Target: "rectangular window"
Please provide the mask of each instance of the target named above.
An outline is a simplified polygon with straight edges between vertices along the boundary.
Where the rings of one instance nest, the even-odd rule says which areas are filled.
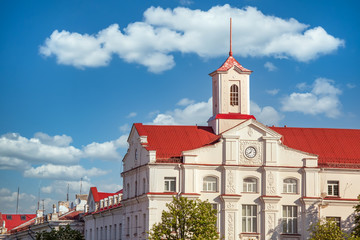
[[[297,225],[298,219],[297,206],[283,206],[283,233],[287,233],[292,234],[297,233]]]
[[[328,195],[331,196],[339,196],[339,181],[327,181],[328,191]]]
[[[242,232],[247,232],[256,233],[257,231],[257,206],[255,205],[243,205],[242,208]]]
[[[6,215],[6,219],[8,220],[12,220],[12,215]]]
[[[114,224],[114,239],[117,239],[117,226],[118,225]]]
[[[243,185],[243,192],[253,192],[253,193],[257,192],[257,180],[254,178],[246,178],[245,180],[244,178]]]
[[[165,177],[164,181],[165,185],[165,191],[168,192],[176,192],[176,178],[174,177]]]
[[[212,177],[208,176],[203,179],[203,191],[207,191],[216,192],[217,190],[217,179],[214,177]]]
[[[341,218],[339,217],[326,217],[326,220],[329,221],[334,221],[339,228],[341,228]]]

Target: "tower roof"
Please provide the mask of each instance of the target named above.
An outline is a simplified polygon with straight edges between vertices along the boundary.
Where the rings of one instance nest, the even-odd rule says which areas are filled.
[[[241,70],[242,72],[246,72],[251,73],[252,71],[243,67],[232,55],[229,55],[229,56],[226,60],[222,65],[222,66],[215,71],[213,72],[224,72],[228,71],[231,67],[235,66]]]

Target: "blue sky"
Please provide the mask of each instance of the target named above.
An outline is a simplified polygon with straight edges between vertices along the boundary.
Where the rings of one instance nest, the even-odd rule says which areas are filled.
[[[121,188],[121,161],[127,149],[126,138],[133,122],[156,124],[205,124],[211,113],[211,80],[208,74],[218,68],[227,59],[229,48],[229,18],[233,17],[233,50],[235,58],[245,67],[254,71],[251,76],[251,111],[258,120],[268,125],[303,127],[348,128],[360,128],[359,66],[360,18],[357,13],[360,8],[358,1],[316,1],[304,0],[281,1],[257,0],[217,1],[173,0],[127,1],[30,1],[2,0],[0,7],[0,212],[15,213],[17,188],[20,187],[20,212],[35,212],[39,191],[48,211],[53,203],[66,198],[66,190],[69,183],[71,201],[80,190],[80,181],[82,177],[82,191],[87,193],[90,186],[97,186],[100,190],[114,192]]]

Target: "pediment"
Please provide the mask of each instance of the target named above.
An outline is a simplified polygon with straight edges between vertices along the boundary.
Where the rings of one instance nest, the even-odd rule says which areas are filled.
[[[262,138],[267,138],[280,139],[281,135],[268,127],[257,121],[253,119],[250,119],[233,127],[229,129],[221,134],[223,138],[236,138],[242,140],[258,140]]]

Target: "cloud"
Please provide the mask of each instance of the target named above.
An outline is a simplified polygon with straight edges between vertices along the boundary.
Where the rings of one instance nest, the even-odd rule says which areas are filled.
[[[127,117],[127,118],[131,118],[137,116],[137,113],[136,112],[132,112],[128,114]]]
[[[15,213],[16,209],[17,197],[17,190],[16,192],[12,192],[12,191],[6,188],[1,188],[0,191],[0,205],[1,207],[0,212],[11,213]],[[37,199],[34,195],[25,193],[21,193],[22,189],[20,187],[19,202],[19,212],[22,213],[31,213],[31,212],[35,213],[35,211],[37,204]]]
[[[193,100],[191,100],[187,98],[184,98],[180,100],[177,104],[177,105],[181,106],[185,106],[193,104],[195,101]]]
[[[271,90],[266,90],[267,93],[274,96],[277,95],[280,90],[278,89],[273,89]]]
[[[67,147],[72,142],[72,138],[69,136],[65,135],[61,135],[49,136],[48,134],[40,132],[34,134],[34,138],[40,139],[39,140],[40,142],[47,145],[61,147]]]
[[[272,107],[270,106],[266,106],[262,108],[254,102],[252,100],[250,103],[251,114],[255,116],[257,120],[267,125],[279,125],[280,121],[285,117],[277,111]]]
[[[81,166],[80,165],[68,166],[63,166],[50,164],[46,164],[35,168],[33,167],[24,171],[24,175],[25,177],[36,178],[57,179],[68,180],[73,180],[78,179],[82,177],[86,177],[97,176],[105,175],[107,172],[103,170],[97,168],[85,169]]]
[[[300,112],[306,114],[314,115],[323,114],[330,118],[337,118],[341,113],[340,109],[341,105],[339,98],[339,95],[343,92],[339,89],[334,86],[334,81],[324,78],[318,78],[313,82],[312,88],[310,92],[298,93],[295,92],[286,97],[282,99],[282,111],[293,112]],[[303,83],[300,88],[305,88]]]
[[[98,187],[98,191],[107,192],[113,193],[118,191],[122,189],[123,187],[120,185],[118,184],[114,184],[115,183],[111,184],[102,184]]]
[[[96,159],[111,160],[120,160],[121,157],[117,150],[120,148],[127,148],[127,142],[126,142],[128,135],[123,135],[118,138],[118,139],[101,143],[94,142],[84,147],[83,149],[85,157]]]
[[[46,57],[55,56],[58,64],[70,65],[79,68],[106,66],[110,63],[112,56],[116,55],[126,62],[139,64],[145,66],[150,72],[159,73],[175,67],[174,53],[192,53],[204,58],[223,56],[228,50],[228,39],[223,36],[228,36],[229,27],[228,18],[233,17],[233,44],[234,54],[244,57],[266,56],[280,58],[292,58],[296,60],[305,62],[335,51],[340,47],[344,46],[344,40],[331,36],[320,26],[312,28],[292,18],[286,19],[264,14],[254,7],[248,7],[241,9],[226,4],[222,6],[215,6],[206,11],[189,9],[184,7],[178,7],[174,9],[166,9],[159,7],[150,7],[144,13],[144,21],[129,23],[123,30],[115,23],[93,35],[72,32],[55,30],[45,41],[39,50],[40,54]]]
[[[264,65],[264,66],[267,70],[271,72],[272,71],[276,71],[277,69],[277,68],[274,64],[270,62],[266,62]]]
[[[212,114],[212,97],[206,102],[195,102],[186,106],[184,109],[177,108],[173,110],[169,111],[165,113],[159,113],[152,122],[152,124],[161,125],[192,125],[197,124],[202,125],[206,125],[206,122]]]
[[[351,83],[347,83],[349,84],[346,84],[347,88],[352,89],[356,87],[356,85]]]
[[[79,194],[80,192],[80,184],[81,186],[81,192],[82,194],[86,194],[88,193],[91,186],[95,186],[90,182],[90,180],[84,177],[82,181],[80,181],[80,177],[77,181],[56,180],[49,185],[42,188],[40,189],[45,193],[55,193],[60,195],[61,196],[66,196],[68,187],[69,185],[69,196],[70,200],[75,199],[75,194]]]
[[[45,138],[42,134],[41,138],[32,138],[28,139],[19,135],[15,133],[11,133],[0,136],[0,157],[4,159],[5,158],[9,158],[13,159],[18,162],[16,165],[20,165],[24,161],[32,163],[37,163],[46,161],[52,163],[73,163],[77,161],[81,157],[82,151],[72,146],[65,145],[70,141],[68,140],[63,140],[67,137],[59,137],[57,140],[56,136],[52,138],[45,140],[46,136]],[[46,141],[45,145],[42,141]],[[11,163],[15,164],[15,162]]]
[[[131,128],[131,126],[130,125],[126,123],[126,124],[123,125],[119,127],[119,130],[122,132],[128,132]]]

